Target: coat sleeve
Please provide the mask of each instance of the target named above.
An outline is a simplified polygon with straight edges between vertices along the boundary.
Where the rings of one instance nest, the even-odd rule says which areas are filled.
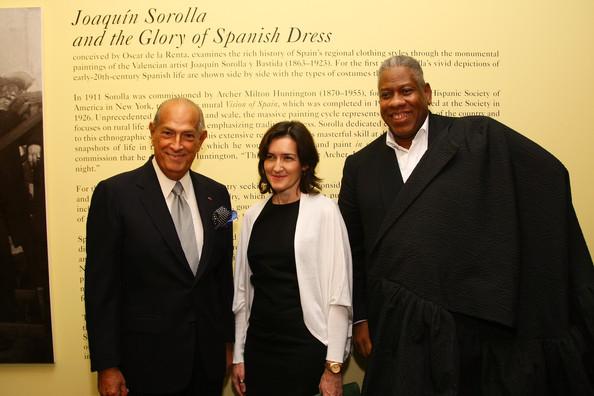
[[[235,340],[233,358],[233,363],[242,363],[244,360],[244,352],[245,342],[250,313],[249,308],[251,301],[251,283],[249,282],[250,272],[249,266],[247,260],[247,248],[249,240],[251,224],[250,220],[250,212],[248,211],[244,216],[241,227],[239,241],[236,254],[234,277],[234,289],[233,310],[235,317]]]
[[[233,256],[233,226],[225,227],[223,231],[225,233],[223,251],[222,265],[220,265],[216,276],[220,295],[220,301],[222,301],[223,315],[224,341],[230,343],[234,342],[234,317],[232,309],[233,296],[234,292],[233,277],[233,266],[232,262]],[[225,207],[231,208],[230,198],[228,193],[225,189]]]
[[[122,238],[122,227],[112,194],[105,182],[100,182],[93,193],[87,221],[85,279],[85,298],[86,320],[92,372],[112,367],[117,367],[120,363],[120,329],[121,269],[120,257]]]
[[[327,319],[328,339],[327,360],[342,362],[347,358],[350,352],[352,323],[352,267],[351,254],[347,231],[339,210],[332,201],[332,210],[328,223],[331,239],[326,246],[333,248],[326,250],[328,255],[325,261],[331,263],[328,287],[331,291],[329,298],[329,307]]]
[[[367,311],[366,304],[367,298],[366,275],[366,257],[364,239],[363,226],[356,191],[356,166],[353,162],[353,157],[348,157],[345,163],[338,200],[338,204],[347,229],[352,255],[353,297],[353,319],[354,323],[367,320]]]

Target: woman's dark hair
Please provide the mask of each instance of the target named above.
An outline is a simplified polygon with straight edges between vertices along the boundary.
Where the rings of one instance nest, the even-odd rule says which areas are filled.
[[[258,170],[260,177],[258,185],[259,190],[263,194],[273,191],[266,177],[264,166],[264,162],[267,156],[271,142],[276,139],[289,136],[296,143],[298,157],[301,164],[305,169],[302,173],[299,187],[301,192],[317,194],[321,189],[320,182],[322,180],[315,175],[315,169],[319,161],[319,156],[312,136],[306,126],[300,122],[296,121],[284,121],[276,124],[269,128],[262,138],[259,147],[258,156],[259,160],[258,165]]]

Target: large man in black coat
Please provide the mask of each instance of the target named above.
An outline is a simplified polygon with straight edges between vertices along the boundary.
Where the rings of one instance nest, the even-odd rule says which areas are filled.
[[[140,395],[220,395],[228,360],[234,329],[232,309],[232,231],[230,226],[213,221],[213,213],[230,210],[230,199],[226,187],[189,169],[206,136],[202,112],[197,105],[186,99],[178,98],[166,101],[160,106],[150,127],[154,156],[141,168],[112,177],[98,184],[92,197],[87,224],[87,254],[85,286],[86,315],[92,370],[97,370],[100,395]],[[175,207],[182,197],[190,210],[193,228],[191,239],[178,234],[173,218]],[[199,253],[199,259],[192,260],[182,245],[187,240],[195,243],[194,247]],[[180,198],[174,193],[178,181],[184,188]]]
[[[381,115],[390,130],[346,160],[339,201],[351,242],[354,270],[354,344],[360,352],[370,357],[363,388],[367,395],[594,395],[593,343],[594,331],[594,268],[572,206],[567,172],[561,163],[539,146],[494,120],[484,117],[451,118],[430,114],[431,90],[416,59],[399,55],[385,61],[380,68],[378,83]]]

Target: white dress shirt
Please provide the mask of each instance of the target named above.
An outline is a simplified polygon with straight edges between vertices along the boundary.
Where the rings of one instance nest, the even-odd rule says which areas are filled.
[[[407,149],[397,144],[391,132],[389,130],[386,137],[386,143],[389,147],[393,148],[396,154],[403,182],[406,182],[410,175],[418,164],[428,147],[428,136],[429,130],[428,115],[424,122],[412,141],[411,146]]]

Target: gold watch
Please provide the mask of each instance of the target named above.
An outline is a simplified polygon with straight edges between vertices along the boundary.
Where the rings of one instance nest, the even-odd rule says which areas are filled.
[[[334,374],[338,374],[341,373],[342,369],[342,363],[330,361],[326,361],[325,366],[325,368],[329,371]]]

